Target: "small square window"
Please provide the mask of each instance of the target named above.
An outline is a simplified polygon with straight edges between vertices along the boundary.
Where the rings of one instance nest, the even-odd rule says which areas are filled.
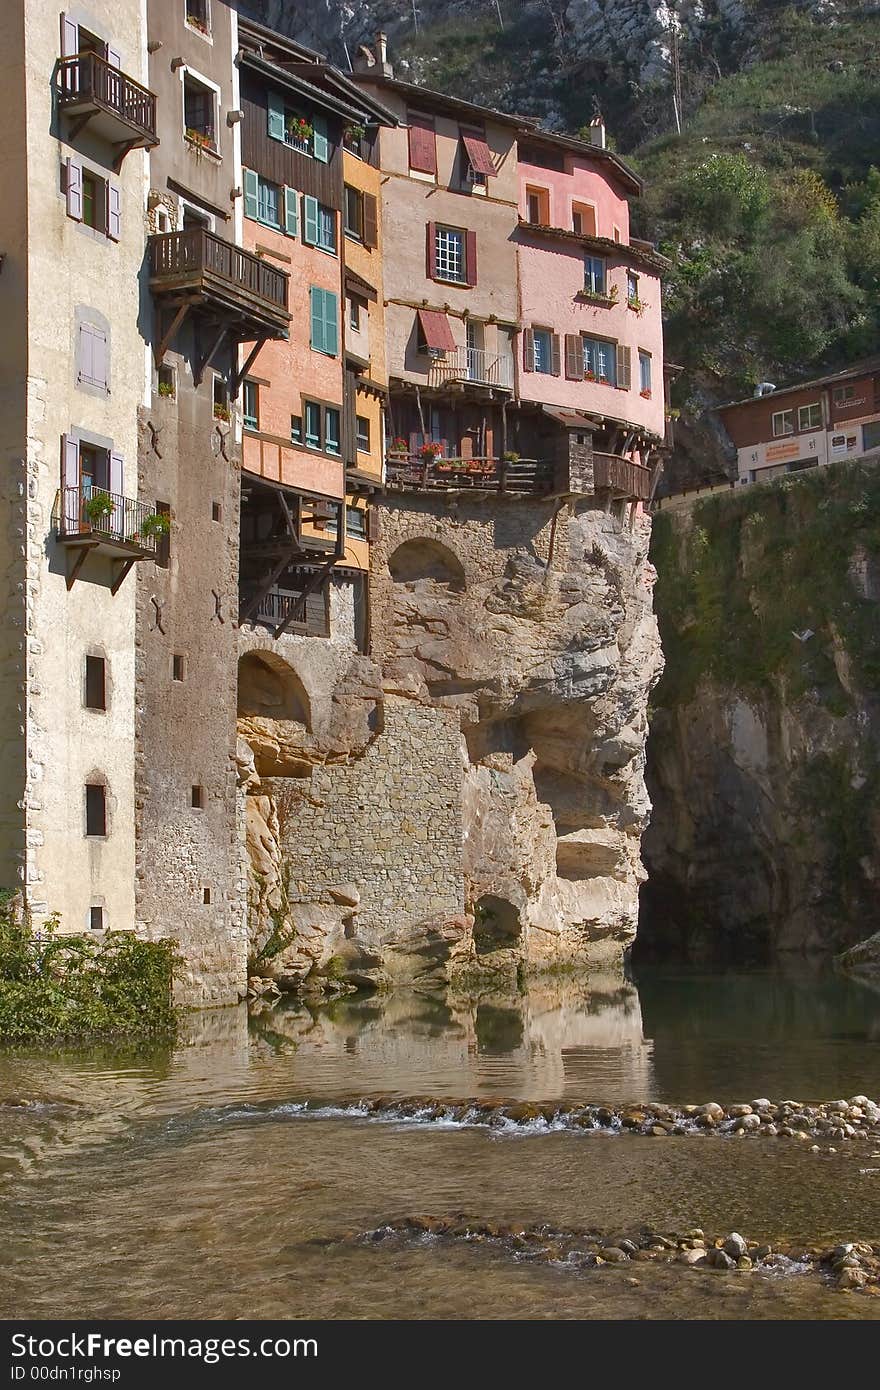
[[[809,405],[800,407],[798,413],[798,428],[802,431],[820,429],[822,422],[821,404],[817,402]]]
[[[203,887],[203,904],[210,905],[212,900],[211,891],[210,887]]]
[[[86,708],[102,711],[106,709],[106,686],[105,675],[106,663],[103,657],[87,655],[85,659],[85,697],[84,701]]]
[[[158,370],[158,378],[157,391],[158,395],[164,397],[172,399],[176,398],[176,382],[174,368],[168,365],[161,365]]]
[[[361,327],[361,302],[356,298],[350,298],[348,302],[349,306],[349,324],[352,331],[360,333]]]
[[[291,415],[291,442],[294,444],[302,444],[302,417]]]
[[[213,377],[213,414],[216,419],[224,421],[230,421],[230,413],[227,382],[225,378],[215,373]]]
[[[459,283],[465,283],[465,236],[463,230],[437,226],[435,233],[435,275],[438,280]]]
[[[185,657],[181,654],[172,654],[172,680],[176,682],[183,682],[185,677]]]
[[[210,35],[211,30],[210,19],[210,7],[209,0],[185,0],[185,18],[187,24],[206,36]]]
[[[106,787],[102,784],[86,784],[86,837],[104,837],[106,833]]]
[[[341,416],[340,411],[334,408],[328,407],[325,410],[325,449],[328,453],[339,454],[340,450],[340,430]]]
[[[259,389],[257,383],[246,379],[243,385],[243,422],[246,429],[256,431],[259,426]]]
[[[358,240],[363,239],[363,194],[360,190],[345,184],[344,223],[344,232],[350,238]]]
[[[317,403],[307,402],[305,406],[305,443],[308,448],[321,449],[321,408]]]
[[[102,906],[96,906],[92,905],[89,910],[89,926],[91,931],[100,931],[104,929],[104,910]]]
[[[204,809],[204,788],[198,784],[191,787],[191,806],[195,809]]]
[[[217,501],[212,501],[212,522],[219,523],[222,521],[222,508],[221,503]]]
[[[159,536],[156,541],[155,558],[155,564],[162,568],[168,568],[170,561],[170,545],[171,539],[170,530],[171,504],[166,501],[156,501],[156,513],[169,517],[169,529],[166,533]]]
[[[772,419],[772,430],[774,438],[794,433],[794,416],[792,410],[773,412]]]

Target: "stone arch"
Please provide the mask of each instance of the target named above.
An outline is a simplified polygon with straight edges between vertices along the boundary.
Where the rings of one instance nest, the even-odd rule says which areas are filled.
[[[267,719],[300,723],[311,730],[311,712],[309,699],[303,683],[290,665],[275,652],[252,649],[240,657],[238,668],[238,716],[253,719]]]
[[[521,944],[522,923],[519,909],[508,899],[491,894],[485,894],[476,901],[474,911],[475,922],[473,936],[476,955],[484,955],[495,951],[513,949]]]
[[[391,578],[395,583],[410,584],[425,580],[444,585],[454,592],[464,592],[466,585],[465,571],[457,555],[446,545],[432,537],[417,536],[402,542],[391,554],[388,561]]]

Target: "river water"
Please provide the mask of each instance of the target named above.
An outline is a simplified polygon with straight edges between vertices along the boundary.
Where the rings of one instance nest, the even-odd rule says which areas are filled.
[[[287,1002],[249,1019],[245,1008],[191,1015],[174,1051],[0,1055],[0,1317],[711,1318],[879,1318],[880,1297],[835,1291],[817,1274],[718,1271],[636,1263],[583,1270],[525,1261],[498,1244],[430,1239],[371,1241],[360,1234],[413,1215],[601,1229],[617,1238],[647,1227],[672,1233],[698,1226],[715,1235],[734,1229],[759,1242],[880,1241],[880,1160],[872,1143],[811,1146],[781,1139],[557,1131],[551,1125],[492,1128],[361,1115],[355,1104],[363,1097],[504,1098],[512,1101],[685,1102],[880,1097],[880,992],[827,973],[691,974],[646,970],[632,986],[553,982],[519,996],[452,1005],[413,996],[346,1000],[315,1010]]]

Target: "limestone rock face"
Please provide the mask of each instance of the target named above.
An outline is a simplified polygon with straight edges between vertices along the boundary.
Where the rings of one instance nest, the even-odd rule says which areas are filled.
[[[239,732],[254,756],[246,772],[252,956],[271,954],[277,965],[252,969],[284,982],[313,985],[331,963],[335,976],[378,985],[401,982],[425,988],[482,973],[561,961],[617,963],[636,933],[641,866],[640,839],[650,809],[644,781],[647,695],[662,666],[652,604],[653,571],[646,558],[650,523],[587,506],[506,499],[403,497],[377,509],[371,581],[372,656],[337,665],[337,684],[294,708],[276,691],[278,719],[272,717],[267,695],[246,686]],[[291,675],[274,670],[280,685],[310,687],[291,644],[284,651]]]

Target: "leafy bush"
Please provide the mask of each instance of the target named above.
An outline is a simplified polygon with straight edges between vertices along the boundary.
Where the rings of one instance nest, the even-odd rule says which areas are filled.
[[[59,934],[57,917],[49,920],[36,934],[12,897],[5,895],[0,904],[0,1045],[86,1038],[138,1037],[173,1038],[178,1024],[171,994],[173,974],[177,958],[172,942],[144,942],[128,932],[108,932],[102,939]]]

